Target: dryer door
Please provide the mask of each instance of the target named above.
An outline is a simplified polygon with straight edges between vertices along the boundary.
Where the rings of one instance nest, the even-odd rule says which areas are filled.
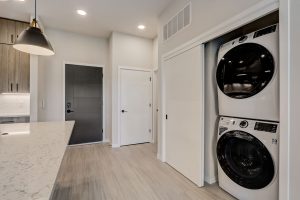
[[[232,98],[238,99],[242,99],[247,98],[253,96],[263,90],[271,80],[274,74],[274,60],[272,54],[264,47],[258,44],[254,43],[246,43],[235,47],[226,53],[220,61],[218,65],[217,72],[217,82],[220,89],[224,94]]]
[[[265,146],[256,138],[250,134],[242,131],[231,131],[224,134],[219,140],[217,146],[217,157],[220,165],[223,170],[228,177],[233,181],[239,185],[246,188],[251,189],[260,189],[266,187],[272,181],[275,174],[274,164],[271,156],[269,152]]]

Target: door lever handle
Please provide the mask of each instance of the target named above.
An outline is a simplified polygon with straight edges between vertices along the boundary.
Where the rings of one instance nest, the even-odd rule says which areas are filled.
[[[67,113],[71,113],[75,111],[73,111],[68,109],[67,112]]]
[[[123,110],[120,111],[123,113],[127,112],[129,111]]]

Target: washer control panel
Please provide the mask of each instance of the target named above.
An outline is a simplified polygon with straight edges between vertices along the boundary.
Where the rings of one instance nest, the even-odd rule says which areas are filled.
[[[267,123],[257,122],[255,124],[254,130],[267,132],[276,133],[277,131],[277,129],[278,125],[274,124]]]

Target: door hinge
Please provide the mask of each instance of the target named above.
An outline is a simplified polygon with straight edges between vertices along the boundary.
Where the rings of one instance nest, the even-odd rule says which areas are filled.
[[[153,104],[149,103],[149,107],[152,107],[152,105]]]
[[[151,83],[152,79],[152,78],[150,77],[149,79]]]
[[[103,130],[102,128],[102,132],[103,134]]]
[[[153,130],[149,129],[149,133],[151,133],[151,131]]]
[[[168,119],[168,115],[166,113],[166,121]]]

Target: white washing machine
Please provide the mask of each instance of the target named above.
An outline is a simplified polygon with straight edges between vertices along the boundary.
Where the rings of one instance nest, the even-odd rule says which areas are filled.
[[[279,121],[279,47],[279,25],[276,24],[241,37],[222,45],[219,50],[218,57],[218,64],[216,72],[216,76],[218,87],[219,114],[222,116],[228,116],[255,119],[259,119],[271,121]]]
[[[233,118],[221,117],[219,123],[217,150],[219,186],[235,197],[241,200],[278,200],[278,185],[279,149],[278,145],[279,135],[279,123]]]

